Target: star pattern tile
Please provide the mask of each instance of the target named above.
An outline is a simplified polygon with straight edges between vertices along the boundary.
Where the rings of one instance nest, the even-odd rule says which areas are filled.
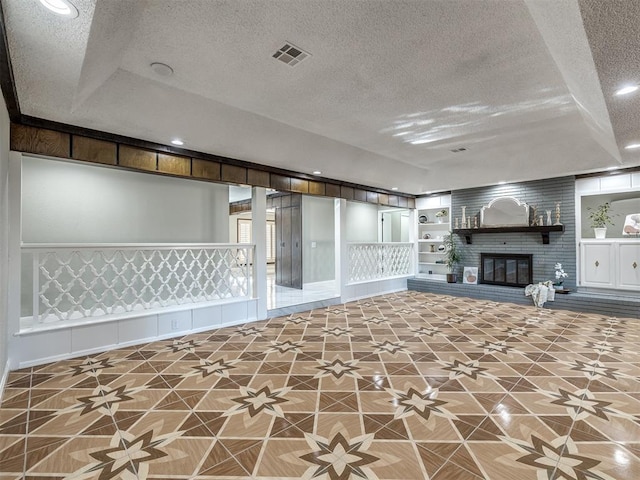
[[[637,480],[640,476],[640,342],[637,320],[529,307],[415,292],[401,292],[243,325],[219,329],[9,372],[0,405],[0,479],[240,480],[310,479],[339,480],[395,480],[399,479],[462,480]]]

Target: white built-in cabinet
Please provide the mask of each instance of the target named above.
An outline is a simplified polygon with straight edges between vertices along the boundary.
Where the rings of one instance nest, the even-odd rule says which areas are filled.
[[[445,281],[448,270],[444,262],[443,237],[450,233],[451,227],[451,217],[450,213],[451,195],[445,194],[415,199],[418,218],[417,233],[418,238],[417,259],[418,268],[417,277]],[[446,216],[436,216],[437,212],[446,212]]]
[[[581,286],[600,288],[628,290],[640,290],[640,241],[635,239],[631,240],[621,239],[608,239],[606,240],[584,240],[580,241]]]
[[[622,243],[618,244],[618,254],[619,258],[618,267],[618,288],[640,290],[640,242],[636,243]]]

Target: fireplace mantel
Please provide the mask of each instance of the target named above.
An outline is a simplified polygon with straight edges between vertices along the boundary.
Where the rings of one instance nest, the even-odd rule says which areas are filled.
[[[564,225],[550,225],[548,226],[516,226],[494,227],[484,227],[468,229],[453,229],[453,233],[464,236],[467,244],[472,244],[472,237],[474,234],[507,233],[540,233],[542,237],[542,244],[549,244],[549,236],[550,232],[564,232]]]

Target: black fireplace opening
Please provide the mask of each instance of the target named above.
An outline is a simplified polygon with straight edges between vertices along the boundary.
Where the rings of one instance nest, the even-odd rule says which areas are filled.
[[[480,283],[516,287],[524,287],[532,283],[533,274],[532,270],[532,254],[515,254],[481,253],[481,268]]]

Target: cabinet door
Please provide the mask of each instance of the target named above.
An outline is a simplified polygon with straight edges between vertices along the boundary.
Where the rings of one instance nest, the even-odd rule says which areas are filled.
[[[295,206],[290,208],[291,212],[291,239],[290,243],[291,247],[291,288],[302,289],[303,287],[302,249],[302,212],[301,207]]]
[[[621,243],[619,246],[619,272],[618,283],[620,288],[640,290],[640,244],[625,244]]]
[[[613,245],[610,243],[598,243],[596,244],[582,244],[582,285],[607,288],[614,288],[613,261]]]

